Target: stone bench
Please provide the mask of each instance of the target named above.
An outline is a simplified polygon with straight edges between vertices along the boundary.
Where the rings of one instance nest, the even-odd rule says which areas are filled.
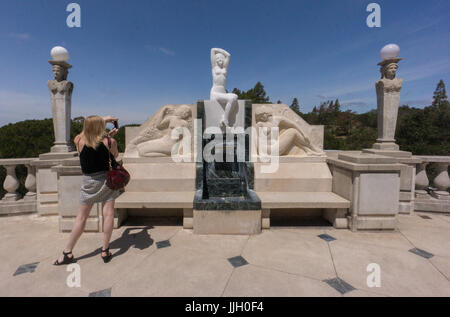
[[[115,208],[127,209],[138,208],[159,208],[176,209],[193,208],[194,191],[187,191],[185,192],[126,192],[117,198],[115,204]]]
[[[187,229],[192,229],[193,225],[193,203],[195,191],[178,191],[176,192],[125,192],[115,200],[115,208],[119,214],[123,215],[122,219],[125,218],[127,214],[127,209],[183,209],[183,227]]]
[[[324,209],[323,217],[332,223],[335,228],[347,228],[348,225],[346,217],[347,212],[350,207],[350,201],[332,192],[257,192],[258,195],[261,201],[262,209],[262,228],[266,229],[270,228],[270,209]]]

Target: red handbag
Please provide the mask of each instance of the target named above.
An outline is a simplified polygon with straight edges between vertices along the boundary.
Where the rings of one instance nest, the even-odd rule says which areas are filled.
[[[111,146],[111,141],[109,137],[108,137],[109,163],[109,170],[106,176],[106,184],[110,189],[114,190],[118,190],[124,188],[128,184],[130,179],[130,175],[126,169],[114,159],[114,165],[111,158],[112,155],[110,150]]]

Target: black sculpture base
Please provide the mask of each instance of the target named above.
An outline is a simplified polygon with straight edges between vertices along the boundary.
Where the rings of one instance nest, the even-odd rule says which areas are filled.
[[[198,164],[197,171],[197,191],[194,198],[194,209],[199,210],[261,210],[261,203],[256,193],[252,190],[253,186],[253,164],[250,162],[238,162],[236,152],[236,138],[231,146],[234,148],[234,156],[232,162],[226,161],[226,153],[222,151],[222,162],[217,161],[209,162],[204,161]],[[230,147],[230,144],[224,144],[222,148]]]

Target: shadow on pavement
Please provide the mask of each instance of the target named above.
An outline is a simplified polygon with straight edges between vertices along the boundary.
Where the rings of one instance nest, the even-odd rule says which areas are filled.
[[[149,236],[148,230],[154,228],[151,226],[147,226],[142,228],[129,228],[125,229],[120,237],[110,243],[110,247],[113,254],[113,258],[121,255],[125,253],[132,247],[143,250],[151,246],[155,241]],[[91,252],[82,256],[76,258],[76,260],[80,260],[85,259],[96,256],[101,254],[101,247]],[[141,230],[136,233],[131,233],[137,230]],[[120,249],[116,252],[112,251],[116,249]]]

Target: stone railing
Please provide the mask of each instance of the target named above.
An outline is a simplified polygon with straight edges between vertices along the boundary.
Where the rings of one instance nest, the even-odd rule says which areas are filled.
[[[450,212],[450,195],[448,191],[450,187],[450,180],[448,172],[448,167],[450,163],[450,156],[414,156],[422,161],[417,166],[415,184],[415,210],[420,211]],[[426,166],[431,163],[437,164],[437,175],[431,183],[427,175]]]
[[[36,189],[36,176],[35,167],[30,164],[36,158],[21,158],[19,159],[0,159],[0,166],[3,166],[6,170],[6,176],[2,186],[6,192],[5,196],[0,201],[0,215],[22,213],[29,213],[36,212],[36,202],[37,198]],[[19,165],[25,165],[27,169],[27,176],[24,185],[28,192],[23,198],[17,191],[20,185],[19,179],[16,175],[15,169]]]

